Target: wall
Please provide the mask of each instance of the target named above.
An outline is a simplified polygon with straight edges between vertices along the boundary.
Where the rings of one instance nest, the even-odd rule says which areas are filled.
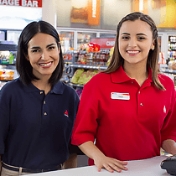
[[[48,10],[53,2],[54,6],[50,9],[52,9],[52,14],[54,9],[57,16],[57,24],[55,24],[59,27],[67,27],[86,28],[99,29],[112,30],[116,29],[117,24],[123,16],[133,11],[141,11],[150,15],[153,19],[158,27],[163,28],[176,28],[176,23],[175,18],[176,12],[175,7],[176,9],[176,1],[174,0],[101,0],[100,13],[100,24],[96,26],[92,25],[92,26],[88,25],[85,23],[71,23],[70,19],[70,15],[72,7],[74,1],[74,6],[76,3],[76,7],[80,7],[78,6],[85,1],[90,1],[88,0],[51,0],[51,2],[47,0],[44,0],[43,7],[45,11],[45,2],[47,2],[47,7]],[[141,1],[142,3],[142,9],[141,6]]]
[[[86,25],[88,24],[78,23],[71,23],[70,20],[70,14],[73,3],[71,0],[54,0],[58,2],[56,3],[57,19],[57,26],[60,27],[70,27],[85,28],[100,29],[115,30],[118,22],[122,17],[131,11],[131,1],[129,0],[110,0],[112,1],[106,0],[101,0],[100,13],[100,25],[96,26],[92,25],[93,26]],[[77,0],[77,7],[79,7],[79,1]],[[124,7],[126,8],[121,8]]]
[[[58,0],[42,0],[42,20],[44,20],[50,23],[55,27],[57,27],[57,12],[56,7],[57,9],[56,2]]]
[[[121,19],[123,17],[128,14],[131,10],[131,1],[129,0],[110,0],[112,1],[107,0],[103,0],[102,3],[102,11],[101,15],[102,19],[102,28],[105,29],[116,29],[116,27],[118,23]]]

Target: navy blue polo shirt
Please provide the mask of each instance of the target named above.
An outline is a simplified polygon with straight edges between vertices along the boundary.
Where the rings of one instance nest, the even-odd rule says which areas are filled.
[[[47,169],[52,168],[63,162],[67,159],[69,154],[68,147],[73,125],[79,102],[79,98],[74,89],[59,81],[46,96],[43,91],[38,89],[32,84],[24,86],[18,77],[17,79],[7,83],[0,91],[0,155],[2,155],[2,161],[7,164],[14,166],[32,169]]]

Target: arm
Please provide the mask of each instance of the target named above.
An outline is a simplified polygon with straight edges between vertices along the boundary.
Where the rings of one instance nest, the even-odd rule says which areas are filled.
[[[80,145],[79,146],[79,147],[82,151],[84,153],[90,158],[94,160],[94,162],[98,169],[98,171],[101,171],[101,168],[104,168],[110,172],[113,172],[114,170],[118,172],[121,172],[121,170],[127,170],[126,166],[127,164],[127,162],[125,161],[120,161],[116,159],[108,157],[107,157],[96,147],[92,141],[89,141],[84,143]]]
[[[166,140],[164,140],[162,144],[162,148],[168,153],[172,154],[172,155],[176,154],[176,142],[174,140],[168,139]]]

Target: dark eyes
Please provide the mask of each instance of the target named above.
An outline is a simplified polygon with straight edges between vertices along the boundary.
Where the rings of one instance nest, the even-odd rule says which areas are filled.
[[[138,39],[140,40],[144,40],[146,38],[141,36],[142,37],[140,37],[139,35]]]
[[[145,37],[141,36],[137,36],[137,40],[140,41],[145,40]],[[122,36],[122,40],[129,40],[130,38],[130,36]]]
[[[52,50],[56,48],[56,46],[51,46],[47,48],[50,50]]]
[[[32,49],[31,52],[34,53],[40,52],[43,51],[39,48],[35,48],[37,49]],[[55,46],[50,46],[46,48],[48,49],[46,50],[50,51],[55,49],[57,47]]]
[[[32,53],[39,52],[41,50],[39,49],[35,49],[31,50]]]
[[[127,36],[122,36],[122,37],[123,40],[127,40],[131,37]]]

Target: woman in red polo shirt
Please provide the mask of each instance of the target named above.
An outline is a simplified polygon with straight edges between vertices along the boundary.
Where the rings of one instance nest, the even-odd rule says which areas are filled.
[[[117,34],[114,51],[111,61],[106,71],[100,73],[93,77],[84,87],[72,136],[72,143],[79,146],[82,151],[90,158],[89,165],[95,164],[99,171],[104,168],[111,172],[116,171],[127,170],[127,160],[133,160],[144,159],[160,155],[160,147],[169,153],[176,154],[176,148],[175,144],[176,136],[176,124],[175,105],[175,93],[173,80],[158,71],[158,35],[157,28],[153,20],[147,15],[138,12],[134,12],[124,17],[119,23],[117,27]]]

